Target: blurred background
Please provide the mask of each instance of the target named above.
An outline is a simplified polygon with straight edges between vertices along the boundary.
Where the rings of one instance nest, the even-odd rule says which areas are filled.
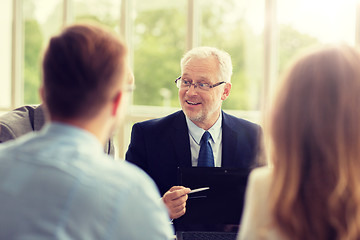
[[[358,0],[224,0],[85,0],[0,0],[0,114],[4,113],[24,104],[40,104],[38,90],[41,80],[41,60],[43,51],[52,35],[59,33],[62,27],[75,22],[94,22],[102,24],[123,37],[127,42],[129,49],[129,61],[135,74],[136,88],[130,99],[125,124],[116,132],[117,155],[123,157],[128,146],[131,127],[134,122],[163,116],[180,109],[176,87],[174,81],[180,74],[180,59],[187,50],[197,46],[213,46],[229,52],[232,57],[233,65],[232,90],[230,96],[223,104],[223,109],[232,114],[262,124],[262,113],[266,107],[267,99],[273,90],[277,80],[293,57],[306,48],[321,44],[342,42],[359,47],[359,31],[360,21]]]

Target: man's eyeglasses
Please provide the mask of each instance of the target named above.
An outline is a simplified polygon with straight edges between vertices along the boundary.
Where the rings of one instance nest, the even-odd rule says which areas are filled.
[[[179,89],[190,88],[192,84],[195,87],[193,88],[197,88],[201,90],[208,91],[212,88],[216,87],[224,83],[226,83],[225,81],[219,82],[212,85],[211,85],[207,83],[193,83],[190,81],[185,80],[181,78],[181,76],[175,80],[176,85]]]

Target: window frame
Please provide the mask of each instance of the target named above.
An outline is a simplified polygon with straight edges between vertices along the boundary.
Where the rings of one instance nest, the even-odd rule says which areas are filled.
[[[264,62],[263,75],[261,107],[260,111],[236,111],[234,110],[226,111],[236,116],[262,124],[263,120],[262,114],[267,100],[272,91],[272,87],[277,78],[277,43],[276,0],[263,0],[265,4],[264,19]],[[13,0],[12,33],[11,61],[12,65],[11,74],[11,104],[5,108],[0,108],[0,114],[9,111],[24,104],[23,60],[24,56],[23,33],[23,21],[22,10],[23,0]],[[180,109],[180,107],[176,108],[152,106],[147,106],[133,105],[131,100],[132,96],[128,96],[130,97],[129,105],[123,125],[116,132],[118,156],[124,158],[129,142],[132,123],[136,122],[164,116]],[[186,51],[200,45],[199,34],[200,16],[198,2],[197,0],[187,0],[187,21]],[[132,0],[121,0],[120,19],[120,33],[128,44],[129,52],[129,60],[132,65],[134,61],[134,48],[131,40],[132,36],[133,23],[132,23],[134,4]],[[74,21],[72,0],[62,0],[63,6],[62,25],[66,26]],[[360,4],[357,4],[356,21],[356,26],[360,26]],[[357,27],[355,44],[360,47],[360,27]]]

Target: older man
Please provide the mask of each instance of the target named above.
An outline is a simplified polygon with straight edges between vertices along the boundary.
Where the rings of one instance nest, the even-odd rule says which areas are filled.
[[[153,178],[158,187],[169,210],[171,218],[175,219],[185,214],[185,207],[190,189],[182,186],[177,186],[177,167],[205,166],[210,167],[229,167],[250,169],[256,165],[254,159],[257,152],[260,126],[227,114],[221,110],[222,102],[229,97],[231,86],[232,65],[230,55],[223,51],[209,47],[198,47],[187,52],[181,60],[181,77],[176,79],[176,85],[179,89],[179,98],[182,110],[160,119],[151,120],[135,124],[132,129],[131,141],[126,156],[126,160],[135,164],[143,169]]]

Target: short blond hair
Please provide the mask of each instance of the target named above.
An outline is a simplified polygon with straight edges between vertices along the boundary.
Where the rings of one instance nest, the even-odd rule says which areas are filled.
[[[203,47],[197,47],[192,49],[186,53],[185,54],[182,58],[180,63],[181,67],[181,70],[183,70],[185,65],[193,58],[198,58],[202,59],[207,58],[212,56],[216,58],[218,62],[219,68],[219,81],[222,81],[230,83],[231,81],[232,72],[233,68],[232,65],[231,56],[226,52],[213,47],[201,46]]]

